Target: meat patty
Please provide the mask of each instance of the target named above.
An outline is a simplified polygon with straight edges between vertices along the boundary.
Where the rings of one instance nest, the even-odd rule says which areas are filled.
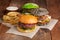
[[[29,24],[19,23],[20,28],[23,28],[21,27],[26,28],[31,28],[35,27],[35,24]]]

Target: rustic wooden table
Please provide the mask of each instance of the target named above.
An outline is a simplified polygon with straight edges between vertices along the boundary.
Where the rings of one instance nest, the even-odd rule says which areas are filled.
[[[0,24],[0,40],[51,40],[51,35],[49,30],[45,29],[40,29],[32,39],[27,37],[15,35],[13,34],[9,34],[5,33],[9,28],[2,24]]]
[[[60,0],[47,0],[47,9],[49,10],[50,14],[52,17],[53,18],[58,19],[59,21],[58,22],[53,29],[52,31],[51,29],[52,40],[60,40],[60,4]]]
[[[50,39],[55,40],[60,40],[60,0],[42,0],[44,1],[40,0],[42,1],[36,0],[32,0],[26,1],[28,0],[21,1],[23,0],[19,1],[15,0],[14,1],[6,0],[8,1],[3,0],[4,1],[0,0],[1,5],[0,3],[1,7],[0,5],[0,18],[3,14],[3,12],[5,9],[9,4],[9,2],[11,2],[10,5],[12,5],[16,4],[15,6],[21,7],[20,6],[20,5],[16,5],[18,4],[24,3],[25,1],[28,2],[35,2],[43,7],[47,8],[49,10],[50,14],[49,15],[53,16],[51,17],[59,20],[58,22],[53,29],[54,30],[49,31],[48,29],[40,29],[36,35],[31,39],[26,37],[14,35],[15,34],[9,34],[5,33],[9,28],[4,25],[0,24],[0,40],[52,40]],[[5,7],[2,6],[6,5],[5,6]],[[7,3],[8,2],[8,5]],[[16,2],[17,2],[18,3],[16,3]]]

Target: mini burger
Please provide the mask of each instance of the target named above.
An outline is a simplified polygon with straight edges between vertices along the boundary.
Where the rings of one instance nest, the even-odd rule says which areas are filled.
[[[18,31],[23,32],[31,32],[35,30],[37,21],[37,17],[36,17],[32,15],[22,15],[21,14],[20,18],[19,22],[20,21],[17,26]]]
[[[27,3],[23,5],[22,8],[21,12],[24,13],[31,13],[32,9],[36,9],[39,8],[39,5],[35,3]]]
[[[51,19],[51,16],[47,15],[43,15],[43,16],[38,17],[38,25],[44,25],[49,23]]]
[[[47,14],[49,14],[49,11],[47,9],[43,8],[36,8],[38,9],[33,9],[31,12],[31,14],[38,17],[38,23],[37,23],[39,26],[48,24],[50,22],[51,18],[51,16]]]

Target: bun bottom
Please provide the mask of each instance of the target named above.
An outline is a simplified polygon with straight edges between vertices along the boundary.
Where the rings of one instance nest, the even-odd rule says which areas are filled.
[[[34,29],[28,30],[24,30],[18,27],[17,28],[19,32],[25,32],[27,32],[25,33],[30,32],[31,32],[35,31],[36,27]]]

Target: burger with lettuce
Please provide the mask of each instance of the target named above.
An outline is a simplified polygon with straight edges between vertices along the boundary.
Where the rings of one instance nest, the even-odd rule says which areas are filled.
[[[23,32],[32,32],[36,29],[37,17],[36,17],[32,15],[24,15],[24,14],[20,16],[20,18],[19,22],[17,26],[18,31]]]

